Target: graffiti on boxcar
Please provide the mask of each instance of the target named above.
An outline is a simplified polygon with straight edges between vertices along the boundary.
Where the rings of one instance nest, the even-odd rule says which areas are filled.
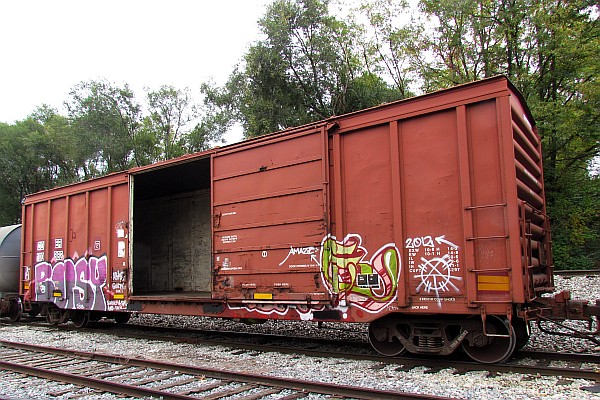
[[[368,252],[362,245],[362,237],[356,234],[349,234],[342,241],[338,241],[335,236],[329,235],[325,237],[322,243],[321,258],[321,271],[323,280],[331,293],[338,294],[339,306],[354,305],[368,312],[377,312],[392,302],[396,297],[396,292],[401,265],[399,252],[394,244],[386,244],[376,251],[370,260],[366,259]]]
[[[35,300],[40,301],[52,300],[59,308],[76,309],[106,310],[107,306],[104,289],[107,279],[107,256],[98,257],[92,256],[88,258],[83,257],[75,260],[69,258],[52,264],[44,261],[35,265]]]
[[[303,256],[307,259],[301,264],[288,265],[291,269],[298,265],[308,265],[320,268],[322,280],[330,293],[338,297],[333,309],[339,311],[344,319],[348,317],[348,310],[350,306],[355,306],[365,311],[372,313],[378,312],[393,302],[397,295],[398,278],[401,266],[399,252],[394,244],[387,244],[379,248],[370,259],[366,259],[368,252],[362,245],[362,237],[356,234],[349,234],[342,241],[338,241],[335,236],[329,235],[325,236],[320,247],[291,247],[286,258],[278,265],[283,266],[293,257]],[[313,320],[313,312],[326,310],[324,305],[286,305],[262,304],[258,303],[239,307],[228,305],[231,310],[244,310],[248,312],[255,312],[265,315],[275,315],[285,316],[292,312],[296,312],[301,320]]]
[[[431,259],[420,258],[422,263],[419,266],[420,273],[414,276],[422,281],[416,288],[418,294],[422,288],[427,293],[435,292],[436,296],[439,297],[442,292],[448,292],[452,289],[458,292],[459,290],[452,282],[452,280],[462,280],[462,277],[453,276],[452,274],[453,262],[449,255],[447,253],[442,257],[435,257]]]
[[[422,292],[432,296],[419,298],[423,301],[435,301],[440,308],[443,302],[448,300],[444,295],[451,293],[460,293],[460,289],[455,283],[462,282],[462,277],[456,275],[460,272],[459,255],[459,246],[446,239],[444,235],[435,237],[431,236],[425,236],[406,239],[405,246],[408,251],[408,263],[409,271],[419,283],[415,290],[417,295]]]
[[[317,267],[319,266],[319,262],[317,258],[317,254],[319,253],[319,248],[312,246],[300,247],[296,247],[290,246],[290,250],[284,260],[279,263],[279,267],[283,265],[293,256],[299,255],[304,256],[308,256],[310,260],[308,263],[303,263],[289,264],[287,268],[300,268]]]
[[[228,303],[228,308],[232,310],[243,310],[247,312],[256,312],[260,314],[272,316],[273,315],[277,315],[284,316],[293,311],[297,312],[298,315],[301,320],[308,321],[313,320],[313,311],[323,311],[326,307],[322,305],[317,306],[301,305],[268,304],[262,304],[258,303],[256,304],[249,304],[242,307],[234,306]]]

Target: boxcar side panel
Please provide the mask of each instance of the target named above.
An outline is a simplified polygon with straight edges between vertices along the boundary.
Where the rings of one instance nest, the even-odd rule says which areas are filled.
[[[213,235],[215,283],[213,298],[300,301],[324,300],[329,296],[320,281],[320,263],[318,259],[321,244],[328,231],[327,213],[326,134],[324,129],[307,128],[307,130],[282,138],[275,138],[266,145],[260,144],[218,154],[213,158]]]
[[[50,302],[63,309],[79,309],[105,311],[121,311],[126,309],[127,284],[128,234],[127,224],[129,207],[128,202],[129,192],[126,174],[117,174],[88,183],[62,188],[56,191],[44,192],[27,198],[23,211],[24,241],[24,250],[22,255],[23,275],[21,291],[26,301]]]
[[[398,276],[401,267],[400,252],[395,243],[393,187],[391,160],[392,154],[391,147],[390,128],[388,124],[381,124],[349,131],[342,134],[336,134],[330,142],[333,161],[330,166],[332,179],[331,201],[332,213],[335,217],[332,226],[332,233],[323,244],[321,261],[323,265],[323,282],[337,298],[336,304],[342,307],[351,306],[358,310],[358,314],[379,312],[388,305],[393,303],[398,291]]]
[[[464,304],[465,286],[463,206],[460,194],[461,182],[457,132],[457,114],[455,108],[451,109],[405,120],[401,122],[400,130],[402,175],[399,182],[402,187],[404,214],[404,254],[408,276],[408,293],[412,307],[417,310],[435,310],[441,308],[452,308]]]
[[[524,235],[519,235],[520,223],[517,213],[517,193],[515,181],[510,108],[511,93],[506,80],[491,80],[480,86],[474,85],[420,99],[421,111],[415,110],[411,101],[339,119],[340,130],[331,138],[331,202],[333,259],[326,246],[322,249],[334,266],[340,283],[331,290],[341,298],[363,310],[426,313],[436,312],[462,314],[479,313],[483,306],[491,313],[506,313],[509,303],[523,300],[523,268],[520,255]],[[387,303],[387,287],[393,287],[397,293],[396,302]]]
[[[500,106],[505,97],[469,105],[466,110],[467,134],[469,144],[470,166],[469,170],[471,182],[470,199],[465,209],[472,221],[471,236],[465,238],[471,244],[473,261],[469,278],[471,279],[470,304],[476,306],[486,302],[510,301],[513,291],[511,280],[513,268],[519,269],[520,264],[514,265],[511,256],[512,240],[519,240],[510,236],[510,230],[518,225],[518,220],[509,221],[509,209],[516,200],[510,196],[508,190],[512,185],[504,161],[506,152],[503,128],[509,116]]]

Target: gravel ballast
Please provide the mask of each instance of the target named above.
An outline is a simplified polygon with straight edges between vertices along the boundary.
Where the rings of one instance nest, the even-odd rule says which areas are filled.
[[[79,332],[61,332],[43,328],[1,324],[0,337],[4,340],[8,340],[76,350],[93,351],[129,357],[155,359],[204,367],[230,369],[237,371],[383,389],[469,399],[599,399],[599,395],[580,388],[596,384],[590,381],[505,373],[489,376],[484,372],[472,372],[457,375],[452,367],[433,373],[428,373],[426,368],[415,368],[409,371],[398,370],[398,365],[374,362],[312,357],[271,352],[242,352],[221,346],[209,346],[134,339],[116,339],[99,333]],[[294,335],[338,337],[342,340],[366,339],[366,326],[361,324],[327,325],[322,330],[314,323],[270,321],[262,325],[249,326],[234,322],[207,318],[154,315],[137,315],[131,321],[137,323],[157,323],[174,326],[210,329],[255,331]],[[553,350],[565,352],[600,352],[599,348],[591,342],[567,337],[546,335],[534,329],[526,350]],[[66,398],[66,396],[53,397],[45,394],[49,391],[34,378],[25,388],[21,379],[14,374],[7,374],[0,370],[0,395],[17,398]],[[555,283],[558,289],[572,290],[572,298],[589,299],[600,299],[600,277],[582,277],[564,278],[557,275]]]

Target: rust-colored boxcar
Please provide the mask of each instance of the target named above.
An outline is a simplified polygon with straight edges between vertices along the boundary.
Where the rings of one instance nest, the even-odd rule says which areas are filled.
[[[126,235],[126,228],[129,222],[129,195],[128,174],[120,173],[89,181],[35,194],[27,198],[23,207],[22,221],[21,290],[27,303],[34,303],[33,309],[39,311],[35,304],[52,304],[56,306],[44,309],[51,321],[62,322],[68,317],[63,310],[123,311],[127,309],[127,291],[126,280],[128,265],[128,239]]]
[[[505,77],[497,77],[342,116],[231,145],[26,197],[23,214],[22,290],[26,302],[51,302],[59,320],[69,308],[78,323],[84,322],[81,311],[166,313],[248,319],[280,318],[319,321],[371,322],[370,337],[377,350],[388,355],[404,351],[450,353],[461,343],[476,360],[487,361],[505,358],[529,334],[525,321],[549,306],[537,304],[540,294],[552,291],[552,260],[544,197],[540,142],[526,103]],[[486,355],[492,344],[501,349],[490,357]]]

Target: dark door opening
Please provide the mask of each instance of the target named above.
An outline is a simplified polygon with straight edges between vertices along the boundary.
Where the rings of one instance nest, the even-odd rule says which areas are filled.
[[[152,296],[187,295],[197,297],[210,297],[212,286],[211,266],[212,262],[211,247],[211,225],[210,156],[162,166],[135,174],[132,178],[133,209],[132,214],[132,252],[133,296]]]

